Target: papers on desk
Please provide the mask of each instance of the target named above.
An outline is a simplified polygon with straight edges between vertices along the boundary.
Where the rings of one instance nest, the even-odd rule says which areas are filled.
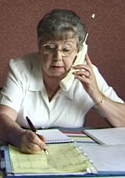
[[[46,140],[47,145],[49,143],[66,143],[73,142],[73,139],[72,139],[62,132],[60,130],[56,129],[44,129],[42,130],[37,130],[37,132],[40,136],[41,135],[45,136]]]
[[[86,152],[88,158],[93,161],[94,166],[95,166],[99,173],[99,174],[110,175],[120,175],[124,174],[125,176],[125,146],[124,144],[122,145],[93,145],[89,146],[89,145],[82,146],[83,153],[84,152]]]
[[[43,151],[38,152],[35,154],[25,154],[20,152],[16,147],[10,146],[9,145],[10,161],[12,168],[12,170],[7,170],[7,174],[9,178],[9,175],[22,176],[27,176],[32,175],[33,177],[37,176],[58,175],[82,175],[90,173],[97,173],[96,168],[95,170],[94,166],[82,152],[77,146],[72,143],[65,143],[61,144],[48,144],[47,149],[50,155],[46,155]]]
[[[97,129],[88,129],[84,130],[85,135],[86,134],[97,142],[101,144],[112,145],[121,144],[125,144],[125,126],[123,129],[123,127],[121,128],[113,128]]]
[[[73,133],[65,132],[65,134],[76,142],[80,143],[93,144],[91,143],[95,144],[95,141],[87,136],[86,134],[80,133]]]
[[[9,145],[4,147],[5,155],[6,173],[6,177],[19,176],[25,177],[29,176],[31,177],[44,176],[42,177],[49,176],[55,176],[62,175],[60,176],[79,175],[95,174],[98,172],[97,171],[94,166],[89,160],[79,147],[74,140],[63,133],[57,129],[44,129],[46,130],[41,130],[37,131],[38,134],[43,135],[46,137],[47,149],[49,153],[47,156],[44,151],[37,152],[36,154],[28,154],[22,153],[15,147]]]
[[[69,142],[70,143],[60,143],[58,140],[58,144],[56,143],[52,144],[52,143],[47,145],[47,148],[50,155],[46,155],[43,150],[35,154],[26,154],[22,153],[16,148],[12,146],[5,146],[4,149],[5,153],[6,173],[6,177],[19,176],[25,177],[29,176],[33,178],[35,177],[56,176],[72,176],[70,175],[77,176],[82,175],[89,176],[93,175],[102,176],[125,175],[125,144],[108,145],[104,145],[90,144],[80,143],[80,149],[78,146],[78,142],[77,144]],[[50,129],[48,134],[53,135],[51,134],[59,132],[54,130],[54,131]],[[54,139],[51,136],[51,140],[57,140],[56,135]],[[38,133],[44,135],[44,133]]]
[[[83,151],[87,153],[88,158],[92,160],[96,168],[99,172],[99,173],[111,175],[125,175],[125,128],[107,128],[103,129],[88,129],[84,130],[84,133],[88,135],[91,138],[100,144],[101,145],[94,145],[88,146],[86,145],[82,146]]]

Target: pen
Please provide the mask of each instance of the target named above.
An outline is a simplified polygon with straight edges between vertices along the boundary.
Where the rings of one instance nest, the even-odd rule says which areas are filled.
[[[37,133],[37,131],[30,119],[26,116],[26,119],[32,131],[38,136],[39,136]],[[47,155],[49,154],[47,150],[45,148],[44,151]]]

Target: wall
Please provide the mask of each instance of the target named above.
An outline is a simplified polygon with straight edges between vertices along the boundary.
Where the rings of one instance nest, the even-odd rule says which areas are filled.
[[[92,13],[95,13],[96,17],[92,26],[88,40],[89,50],[89,54],[93,63],[97,65],[99,69],[109,84],[114,87],[120,97],[121,97],[125,100],[124,84],[125,84],[125,71],[124,67],[125,63],[125,2],[124,0],[0,0],[0,87],[2,87],[4,82],[7,66],[8,60],[24,54],[25,53],[37,50],[36,29],[37,24],[46,12],[54,8],[62,8],[71,9],[78,13],[81,18],[86,25],[86,29],[88,27]]]

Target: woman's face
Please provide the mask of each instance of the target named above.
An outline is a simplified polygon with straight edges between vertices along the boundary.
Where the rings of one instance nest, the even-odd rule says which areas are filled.
[[[67,73],[70,69],[76,57],[78,49],[77,46],[77,41],[75,37],[70,37],[65,40],[61,40],[57,41],[53,40],[48,40],[41,46],[40,50],[40,54],[42,62],[42,68],[46,75],[50,77],[57,77],[61,78],[65,77]]]

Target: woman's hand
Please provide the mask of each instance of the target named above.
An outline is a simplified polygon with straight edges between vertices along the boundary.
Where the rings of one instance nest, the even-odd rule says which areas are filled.
[[[93,100],[94,100],[97,104],[99,100],[100,101],[102,97],[102,95],[98,87],[95,75],[93,71],[93,66],[91,61],[88,55],[86,55],[86,64],[85,64],[74,66],[75,69],[79,69],[78,71],[74,72],[75,77],[80,80],[84,87],[87,92]],[[98,101],[96,101],[97,99],[98,97]]]
[[[29,130],[27,130],[22,134],[21,139],[20,149],[22,152],[29,153],[36,153],[38,151],[46,149],[45,141],[45,137],[40,135],[39,136],[37,135],[33,132]]]

